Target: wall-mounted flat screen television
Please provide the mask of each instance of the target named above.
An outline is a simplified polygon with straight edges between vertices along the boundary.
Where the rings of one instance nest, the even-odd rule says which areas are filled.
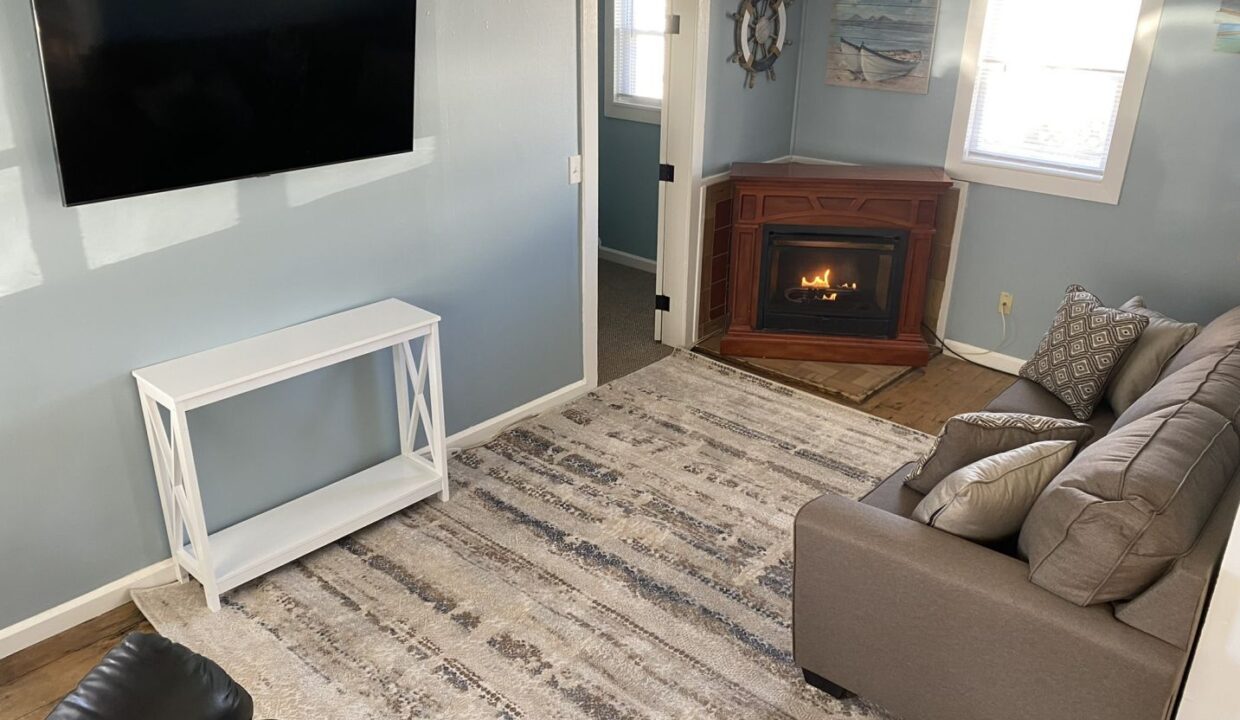
[[[64,203],[74,205],[410,151],[413,144],[415,0],[33,0]]]

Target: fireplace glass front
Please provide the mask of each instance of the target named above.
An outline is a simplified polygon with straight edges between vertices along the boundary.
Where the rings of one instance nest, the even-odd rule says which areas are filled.
[[[765,229],[759,297],[758,329],[835,335],[892,338],[897,335],[904,276],[904,263],[908,234],[902,231],[799,226],[768,225]]]

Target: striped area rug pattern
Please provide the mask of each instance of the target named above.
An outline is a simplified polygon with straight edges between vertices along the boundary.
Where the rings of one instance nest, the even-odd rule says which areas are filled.
[[[652,718],[887,718],[862,700],[837,701],[803,684],[791,652],[792,527],[800,505],[825,491],[856,498],[931,443],[927,436],[688,353],[679,352],[568,404],[514,426],[483,447],[461,452],[452,459],[453,500],[423,502],[228,594],[220,614],[209,613],[195,582],[142,592],[137,603],[158,631],[216,660],[256,697],[257,717],[287,720],[422,718],[578,718],[598,720]]]

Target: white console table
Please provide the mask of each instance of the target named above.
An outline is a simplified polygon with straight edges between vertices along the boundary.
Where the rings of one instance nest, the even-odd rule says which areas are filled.
[[[210,610],[219,611],[221,594],[438,492],[445,502],[449,495],[438,328],[440,317],[402,301],[391,299],[135,371],[168,537],[179,582],[187,572],[202,583]],[[208,534],[187,421],[187,411],[389,347],[393,353],[401,453],[396,457],[230,527]],[[428,447],[415,449],[420,427],[424,429]],[[415,359],[412,343],[421,338],[420,353]]]

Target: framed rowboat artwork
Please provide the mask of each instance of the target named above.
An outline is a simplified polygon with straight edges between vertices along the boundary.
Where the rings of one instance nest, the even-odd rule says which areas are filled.
[[[1215,44],[1215,51],[1231,53],[1240,53],[1240,0],[1222,0],[1221,5],[1215,20],[1218,26]]]
[[[1219,25],[1216,38],[1215,46],[1215,50],[1219,52],[1234,53],[1240,53],[1240,23],[1225,23]]]
[[[828,43],[827,84],[921,94],[927,93],[939,12],[939,0],[839,0],[834,4]]]
[[[1216,17],[1216,23],[1233,25],[1240,24],[1240,0],[1222,0],[1221,5]]]

